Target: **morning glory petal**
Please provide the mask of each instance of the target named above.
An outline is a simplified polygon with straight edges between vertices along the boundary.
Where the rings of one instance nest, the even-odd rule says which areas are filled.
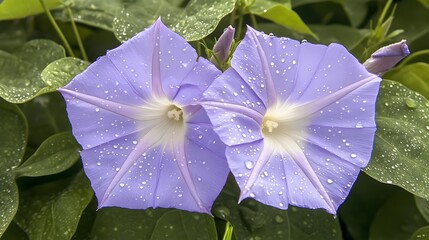
[[[229,172],[224,153],[226,146],[214,132],[213,127],[204,109],[197,103],[210,84],[220,73],[213,64],[202,58],[197,61],[197,54],[184,39],[167,28],[158,20],[150,27],[115,49],[108,52],[106,56],[100,58],[63,88],[59,90],[66,100],[67,110],[75,137],[83,147],[81,154],[85,172],[90,180],[98,201],[99,208],[111,206],[139,209],[162,207],[166,208],[170,207],[209,214],[213,203],[223,187]]]
[[[267,204],[284,209],[290,204],[310,208],[323,208],[328,212],[334,214],[347,195],[361,168],[365,166],[370,159],[375,131],[375,103],[381,79],[367,71],[345,48],[338,44],[326,46],[299,42],[291,39],[274,37],[249,28],[244,39],[237,48],[232,61],[232,70],[225,72],[228,81],[237,82],[236,86],[228,85],[219,96],[231,96],[243,80],[249,86],[244,89],[252,92],[263,102],[262,109],[257,109],[262,115],[262,119],[256,117],[251,110],[247,112],[231,105],[243,105],[240,99],[229,97],[219,97],[216,105],[212,92],[218,92],[226,82],[223,76],[217,79],[207,91],[203,102],[211,101],[210,105],[203,104],[220,137],[227,145],[227,155],[228,163],[241,189],[241,200],[250,197]],[[259,128],[260,136],[256,141],[239,142],[234,140],[240,139],[240,133],[227,121],[237,121],[232,116],[242,119],[257,119],[253,121],[241,121],[240,128],[246,127],[254,130]],[[221,127],[229,125],[230,130]],[[247,91],[246,96],[254,96]],[[236,71],[237,75],[228,73]]]

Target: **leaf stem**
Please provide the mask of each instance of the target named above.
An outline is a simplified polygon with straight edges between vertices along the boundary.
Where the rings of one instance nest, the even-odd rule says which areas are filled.
[[[239,11],[239,14],[237,28],[237,35],[235,35],[239,38],[241,38],[243,23],[243,12],[241,11]]]
[[[85,61],[88,61],[88,58],[84,47],[78,30],[74,20],[72,12],[69,6],[67,5],[66,7],[71,23],[74,33],[76,37],[79,48],[81,52],[82,56]]]
[[[67,40],[56,22],[49,10],[45,4],[44,0],[39,0],[39,1],[43,8],[51,23],[54,28],[62,41],[66,49],[70,56],[74,57],[75,56]]]
[[[233,226],[228,222],[226,222],[225,231],[223,238],[223,240],[232,240],[233,228]]]

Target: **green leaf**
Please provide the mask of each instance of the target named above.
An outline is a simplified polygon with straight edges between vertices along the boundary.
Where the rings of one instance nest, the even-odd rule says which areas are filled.
[[[322,210],[317,210],[307,209],[290,206],[288,210],[283,210],[265,205],[251,199],[246,199],[241,203],[237,205],[239,190],[232,176],[229,176],[225,187],[218,198],[213,207],[213,211],[214,215],[231,223],[234,228],[234,234],[236,239],[262,239],[266,240],[289,239],[342,239],[340,226],[336,218]]]
[[[292,10],[288,4],[280,4],[279,2],[273,1],[260,0],[256,0],[253,5],[249,9],[251,13],[274,22],[285,27],[300,33],[308,34],[312,36],[317,39],[317,37],[311,30],[302,20],[297,13]]]
[[[108,239],[112,240],[133,239],[137,240],[138,239],[146,240],[151,238],[153,231],[156,226],[158,220],[162,215],[171,210],[172,209],[166,209],[156,208],[158,209],[135,210],[119,208],[102,208],[97,213],[96,219],[91,234],[93,239]]]
[[[28,28],[27,24],[29,23],[22,21],[3,21],[1,22],[0,23],[0,50],[2,50],[10,52],[15,50],[23,45],[26,41],[28,33],[26,28]]]
[[[327,45],[331,43],[339,43],[345,46],[349,51],[353,49],[361,43],[371,32],[367,29],[358,29],[342,25],[309,25],[312,31],[319,37],[320,43]]]
[[[411,240],[427,240],[429,237],[429,226],[425,226],[425,227],[420,228],[414,232],[414,233],[410,239]]]
[[[27,117],[29,128],[28,146],[37,149],[42,142],[52,135],[57,133],[71,130],[70,124],[66,112],[65,103],[63,98],[59,92],[53,92],[39,96],[23,104],[18,105]]]
[[[41,72],[41,77],[44,82],[50,87],[56,89],[64,86],[70,82],[75,76],[85,70],[90,64],[89,62],[77,58],[71,57],[65,57],[67,58],[62,58],[51,63]]]
[[[16,223],[26,232],[30,239],[42,239],[46,240],[53,239],[71,239],[77,227],[81,215],[83,211],[92,199],[93,193],[88,181],[82,171],[71,180],[65,183],[64,178],[60,185],[59,181],[49,182],[35,187],[22,194],[20,207],[15,219]]]
[[[398,240],[409,239],[416,230],[421,227],[427,225],[426,221],[422,217],[415,206],[413,197],[411,194],[401,191],[386,202],[376,215],[371,225],[370,235],[369,240]]]
[[[414,194],[424,198],[429,199],[429,187],[426,182],[429,182],[429,149],[427,144],[429,139],[429,101],[419,94],[408,89],[399,83],[387,80],[383,80],[381,85],[376,108],[376,113],[377,129],[371,161],[364,171],[377,180],[385,183],[397,185]]]
[[[55,174],[66,170],[79,160],[80,155],[79,154],[80,147],[73,136],[70,132],[64,132],[52,136],[42,143],[35,153],[20,166],[14,170],[18,177],[26,176],[31,177],[43,176]]]
[[[429,99],[429,64],[425,63],[416,63],[393,69],[384,75],[382,77],[389,79],[394,80],[403,84],[407,87],[414,91],[418,92],[428,99]]]
[[[0,128],[3,134],[0,134],[0,217],[0,236],[3,234],[14,217],[18,208],[18,189],[12,171],[19,165],[24,154],[27,138],[27,126],[25,118],[17,106],[6,102],[0,98]]]
[[[153,23],[160,15],[164,24],[183,37],[188,41],[195,41],[203,38],[213,32],[222,18],[233,11],[236,0],[192,0],[183,8],[172,5],[166,0],[137,0],[126,5],[119,15],[115,18],[113,26],[114,32],[117,37],[120,41],[125,41]]]
[[[367,4],[367,3],[372,0],[358,0],[360,1],[352,0],[295,0],[297,1],[293,1],[293,7],[303,6],[302,5],[314,3],[331,2],[339,4],[347,15],[352,26],[355,27],[362,23],[366,16],[368,11]]]
[[[123,7],[122,0],[112,0],[108,1],[102,0],[71,0],[70,3],[74,21],[105,30],[112,31],[112,26],[115,15],[119,13]],[[69,22],[70,18],[66,8],[60,10],[53,13],[55,18],[64,22]]]
[[[394,39],[398,41],[402,39],[406,39],[409,46],[412,51],[429,48],[427,38],[425,38],[429,32],[429,28],[426,26],[429,21],[429,10],[423,7],[418,1],[412,0],[403,0],[405,1],[398,2],[397,5],[394,17],[394,21],[392,23],[391,29],[403,29],[404,32]]]
[[[399,191],[404,191],[396,186],[381,183],[370,177],[364,173],[360,173],[358,178],[354,184],[345,202],[340,207],[338,212],[339,218],[343,224],[345,230],[352,239],[359,240],[367,240],[369,237],[369,232],[371,223],[379,208],[393,195]]]
[[[184,211],[178,210],[174,210],[166,213],[158,220],[154,230],[153,231],[151,239],[178,239],[189,240],[198,239],[217,240],[217,235],[216,230],[213,218],[211,216],[204,214],[192,213]]]
[[[40,0],[5,0],[0,3],[0,20],[16,19],[25,17],[45,12],[40,3]],[[44,0],[45,4],[46,4],[47,8],[51,9],[59,6],[63,3],[59,0]]]
[[[429,221],[429,200],[428,200],[415,196],[415,200],[417,208],[422,215],[426,220],[428,223]]]
[[[33,98],[38,95],[56,90],[56,89],[49,86],[41,79],[40,73],[49,63],[65,56],[64,48],[50,40],[32,40],[23,45],[14,55],[0,50],[0,72],[3,72],[0,76],[0,97],[1,97],[10,102],[17,103],[23,103]]]
[[[103,208],[98,212],[96,220],[93,227],[92,235],[92,239],[140,239],[145,240],[150,239],[154,240],[161,239],[187,239],[191,240],[196,239],[217,239],[217,235],[213,217],[206,214],[194,213],[180,210],[170,209],[163,209],[159,208],[155,209],[135,210],[116,208]]]
[[[422,5],[428,9],[429,9],[429,0],[418,0]]]

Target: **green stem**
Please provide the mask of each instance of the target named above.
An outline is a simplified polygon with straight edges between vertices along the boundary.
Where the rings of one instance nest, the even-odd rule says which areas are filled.
[[[223,240],[231,240],[232,238],[233,230],[233,226],[228,222],[227,221],[225,228],[225,232],[223,238]]]
[[[250,15],[251,23],[253,28],[258,29],[258,26],[255,15],[251,13],[248,15]]]
[[[237,35],[236,33],[237,38],[239,38],[240,40],[241,36],[243,23],[243,16],[242,11],[239,11],[238,14],[239,14],[237,28]]]
[[[69,6],[66,6],[67,11],[69,16],[74,33],[76,37],[79,48],[81,52],[82,56],[85,61],[88,61],[88,58],[84,47],[78,30],[74,20],[72,12]]]
[[[70,56],[74,57],[74,54],[67,40],[56,22],[49,10],[46,6],[44,0],[39,0],[39,1],[48,17],[51,23],[62,41],[66,49]]]

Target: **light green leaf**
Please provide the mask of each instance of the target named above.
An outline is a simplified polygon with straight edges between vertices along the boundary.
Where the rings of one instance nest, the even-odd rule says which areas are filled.
[[[342,239],[342,235],[338,220],[331,215],[322,210],[317,210],[307,209],[290,206],[288,210],[282,210],[262,204],[252,199],[245,199],[242,203],[237,204],[238,200],[239,190],[235,182],[234,178],[230,175],[225,186],[213,207],[213,214],[217,217],[225,220],[231,223],[234,229],[233,233],[236,239],[262,239],[266,240],[289,239]]]
[[[122,0],[108,0],[110,1],[102,0],[70,0],[70,7],[72,11],[74,21],[85,24],[95,27],[110,31],[113,31],[112,26],[114,17],[119,13],[123,7]],[[60,10],[53,13],[55,18],[62,21],[66,22],[71,21],[66,8]]]
[[[39,0],[5,0],[0,3],[0,20],[15,19],[21,18],[37,14],[44,12]],[[59,6],[63,3],[59,0],[44,0],[47,8],[51,9]]]
[[[377,180],[385,183],[397,185],[414,194],[424,198],[429,199],[429,164],[429,149],[427,144],[429,139],[429,101],[419,94],[408,89],[399,83],[387,80],[383,80],[381,85],[376,108],[376,113],[377,129],[372,157],[369,165],[363,170],[368,174]]]
[[[108,239],[112,240],[133,239],[139,239],[144,240],[151,239],[152,234],[159,218],[167,212],[172,211],[171,209],[163,209],[159,208],[155,209],[135,210],[120,208],[102,208],[97,213],[96,219],[93,226],[91,235],[94,240],[98,239],[99,240]]]
[[[426,220],[428,223],[429,221],[429,200],[415,196],[415,200],[417,208],[422,215]]]
[[[236,0],[192,0],[183,8],[178,7],[171,5],[169,1],[165,0],[137,0],[126,5],[119,15],[115,18],[113,26],[114,32],[117,37],[120,41],[125,41],[153,23],[157,18],[161,16],[163,22],[170,28],[188,41],[195,41],[203,38],[213,32],[222,18],[233,11]]]
[[[56,90],[56,89],[49,86],[41,79],[40,73],[49,63],[65,56],[64,48],[50,40],[33,40],[28,42],[14,54],[11,54],[0,50],[0,72],[2,73],[0,76],[0,97],[1,97],[10,102],[17,103],[23,103],[33,98],[38,95]]]
[[[398,240],[409,239],[417,229],[427,224],[416,208],[413,197],[411,194],[401,191],[386,202],[377,213],[371,225],[369,240]]]
[[[41,77],[44,82],[50,87],[56,89],[64,86],[70,82],[76,75],[80,73],[87,68],[91,64],[88,62],[77,58],[71,57],[65,57],[67,58],[62,58],[51,63],[41,72]]]
[[[259,16],[267,19],[285,27],[300,33],[309,34],[317,39],[317,37],[311,30],[302,20],[297,13],[292,10],[289,4],[280,4],[279,2],[273,1],[260,0],[256,0],[250,8],[250,12]]]
[[[428,9],[429,9],[429,0],[418,0],[422,5]]]
[[[27,140],[27,126],[25,118],[17,106],[6,102],[0,98],[0,128],[2,132],[0,135],[0,217],[0,238],[14,217],[18,208],[18,189],[12,171],[19,165],[24,154]]]
[[[62,182],[58,181],[50,182],[39,185],[22,194],[21,203],[15,221],[27,234],[30,239],[37,239],[50,240],[63,239],[61,240],[71,239],[77,227],[81,215],[83,211],[92,199],[93,193],[88,181],[82,171],[70,181],[65,182],[64,177]]]
[[[31,177],[43,176],[55,174],[64,171],[73,165],[79,158],[79,151],[80,147],[73,136],[70,132],[64,132],[52,136],[42,143],[35,153],[20,166],[14,170],[18,177],[26,176]]]
[[[425,226],[425,227],[420,228],[414,232],[414,233],[410,239],[411,240],[425,240],[429,239],[429,226]]]
[[[214,221],[212,217],[206,214],[202,214],[194,213],[178,210],[174,210],[166,213],[158,220],[152,234],[151,239],[170,239],[174,240],[176,239],[191,240],[195,239],[206,240],[218,240],[217,236],[216,229]]]
[[[382,76],[388,79],[394,80],[403,84],[410,89],[420,93],[428,99],[429,99],[429,64],[425,63],[416,63],[393,69]]]

